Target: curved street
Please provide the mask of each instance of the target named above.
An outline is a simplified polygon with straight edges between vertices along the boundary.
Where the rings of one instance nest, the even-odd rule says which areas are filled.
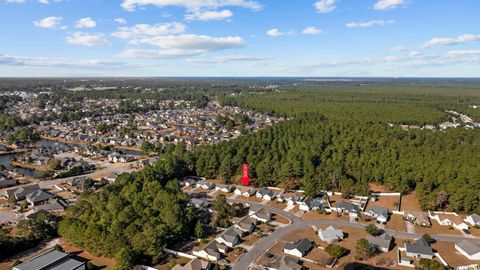
[[[229,202],[236,203],[247,203],[261,207],[262,207],[275,214],[284,216],[290,219],[292,223],[284,227],[277,228],[276,230],[264,238],[255,243],[250,250],[238,259],[231,269],[236,270],[246,270],[264,254],[269,249],[286,235],[289,233],[299,229],[316,225],[331,225],[355,228],[360,229],[364,229],[365,225],[363,224],[340,220],[315,220],[307,221],[302,219],[294,214],[275,207],[258,203],[232,199],[228,199]],[[393,236],[408,239],[416,239],[421,238],[423,234],[415,233],[409,233],[404,231],[400,231],[385,229],[384,231],[389,233]],[[456,242],[466,239],[462,236],[431,234],[431,237],[439,241],[452,242]],[[480,238],[467,238],[470,240],[480,242]]]

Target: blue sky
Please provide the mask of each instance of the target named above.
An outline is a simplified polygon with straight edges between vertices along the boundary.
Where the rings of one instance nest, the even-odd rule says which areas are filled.
[[[405,76],[428,77],[480,77],[480,21],[479,17],[480,1],[474,0],[0,0],[0,76],[269,76]]]

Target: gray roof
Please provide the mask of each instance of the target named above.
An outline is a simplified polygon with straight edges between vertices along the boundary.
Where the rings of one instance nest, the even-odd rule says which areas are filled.
[[[80,261],[70,258],[65,261],[63,261],[48,268],[48,270],[72,270],[77,269],[85,263]]]
[[[238,227],[244,230],[250,230],[251,227],[255,225],[254,221],[248,216],[242,218],[237,224]]]
[[[387,233],[383,233],[383,234],[377,237],[371,236],[370,235],[366,237],[366,240],[372,245],[380,249],[385,248],[389,249],[392,243],[393,239],[393,238],[391,235]]]
[[[466,253],[471,256],[476,254],[480,253],[480,246],[472,241],[467,240],[463,240],[455,244]]]
[[[37,208],[38,210],[53,211],[60,211],[65,209],[68,205],[68,203],[64,200],[60,198],[55,198],[55,199],[50,202],[50,203],[38,206]]]
[[[299,264],[299,260],[293,258],[289,256],[283,256],[279,259],[278,263],[278,267],[275,269],[282,270],[299,270],[303,268],[302,265]]]
[[[26,197],[26,196],[34,191],[40,190],[40,188],[38,184],[33,184],[35,185],[25,186],[14,190],[13,193],[17,199],[22,199]]]
[[[45,201],[50,199],[54,197],[53,195],[49,193],[42,190],[38,190],[28,194],[26,197],[27,201],[31,203],[35,203]]]
[[[271,212],[270,212],[264,208],[259,208],[261,209],[258,209],[255,213],[256,216],[263,219],[270,219],[272,215]]]
[[[319,230],[319,236],[320,236],[325,240],[342,240],[344,236],[343,231],[332,226],[330,226],[324,230]]]
[[[433,251],[429,244],[423,239],[417,239],[413,244],[409,242],[405,242],[405,246],[407,253],[410,253],[427,255],[434,256]]]
[[[13,270],[34,270],[53,269],[49,267],[51,267],[64,261],[68,258],[69,254],[64,253],[56,250],[51,250],[47,252],[14,267]],[[56,268],[59,269],[63,269],[65,270],[70,268]]]
[[[224,240],[228,242],[233,243],[238,239],[243,232],[239,230],[234,227],[231,227],[225,231],[221,236]]]
[[[302,239],[292,243],[285,243],[285,244],[284,248],[288,250],[295,250],[295,249],[299,251],[303,254],[304,254],[312,248],[312,243],[309,239],[305,238]]]
[[[475,224],[480,223],[480,215],[476,214],[472,214],[471,217]]]
[[[388,217],[390,210],[386,208],[378,206],[370,206],[367,211],[372,213],[378,216],[381,216]]]
[[[17,183],[17,181],[13,179],[0,179],[0,188],[2,188],[16,185]]]
[[[341,209],[344,210],[354,212],[359,211],[360,209],[358,206],[358,205],[353,204],[349,202],[344,201],[340,201],[336,203],[336,207]]]

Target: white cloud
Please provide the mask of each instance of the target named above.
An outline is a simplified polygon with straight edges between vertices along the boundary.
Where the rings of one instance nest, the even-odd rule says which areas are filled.
[[[428,48],[434,46],[448,46],[462,44],[471,42],[480,41],[480,35],[467,34],[463,34],[455,38],[433,38],[427,41],[419,47],[424,48]]]
[[[366,28],[376,26],[381,26],[389,24],[392,24],[396,21],[392,20],[387,20],[389,21],[381,20],[369,20],[371,21],[363,22],[351,22],[346,24],[346,27],[351,28]]]
[[[413,51],[409,53],[409,56],[414,57],[419,57],[423,56],[423,54],[419,52],[415,51]]]
[[[374,8],[376,10],[388,10],[397,8],[398,6],[406,4],[407,0],[380,0],[375,3]]]
[[[96,23],[92,18],[88,17],[80,19],[76,23],[76,28],[94,28],[96,27]]]
[[[125,24],[128,22],[123,18],[115,18],[113,21],[116,23],[121,24]]]
[[[200,55],[205,53],[240,47],[245,44],[244,40],[240,37],[236,36],[218,37],[213,37],[204,35],[184,34],[179,35],[157,36],[130,40],[128,44],[135,45],[150,45],[159,47],[162,50],[127,49],[119,54],[120,57],[137,58],[150,58],[157,59],[183,57]]]
[[[459,58],[469,56],[480,56],[480,50],[453,50],[455,51],[450,51],[446,53],[446,56],[449,58]]]
[[[233,13],[229,10],[223,10],[219,11],[194,11],[190,13],[185,16],[187,20],[199,20],[204,21],[221,20],[229,18],[233,16]]]
[[[328,13],[333,11],[336,7],[336,0],[318,0],[314,5],[314,6],[320,14],[321,13]]]
[[[148,5],[154,5],[159,7],[172,6],[184,7],[188,10],[198,10],[205,9],[214,10],[218,8],[229,6],[233,6],[245,8],[253,10],[258,10],[263,7],[257,1],[249,0],[124,0],[121,6],[126,10],[130,11],[134,11],[138,7]]]
[[[172,23],[167,23],[151,25],[147,24],[138,24],[131,27],[119,27],[117,32],[112,33],[112,36],[123,39],[127,39],[138,38],[153,36],[161,36],[166,35],[179,34],[184,33],[186,29],[185,25],[181,23],[174,22]]]
[[[225,55],[227,56],[222,56],[214,57],[210,59],[189,59],[189,62],[200,63],[210,64],[213,63],[217,63],[238,62],[258,62],[265,61],[273,59],[273,57],[257,57],[253,56],[237,55]]]
[[[107,39],[105,39],[101,33],[94,34],[90,34],[81,32],[75,32],[73,35],[66,38],[67,43],[76,45],[80,45],[90,47],[97,46],[101,46],[110,44]]]
[[[268,36],[277,37],[277,36],[290,35],[294,34],[294,32],[293,31],[285,32],[280,31],[278,28],[271,28],[273,29],[269,29],[266,33]]]
[[[302,34],[312,35],[316,35],[322,33],[322,30],[317,28],[313,26],[309,26],[311,27],[305,27],[307,28],[303,29]]]
[[[71,59],[59,58],[31,57],[27,57],[13,56],[0,54],[0,65],[19,66],[33,67],[50,68],[76,68],[83,69],[87,68],[98,69],[107,69],[118,68],[133,67],[136,65],[129,64],[119,61],[107,61],[95,59],[87,60],[82,60],[80,61]]]
[[[402,52],[407,50],[407,48],[403,46],[397,46],[390,48],[390,51],[395,52]]]
[[[34,25],[38,27],[45,28],[53,28],[59,25],[59,24],[62,20],[62,17],[58,17],[50,16],[52,17],[47,17],[33,22]]]
[[[16,4],[20,3],[24,3],[27,1],[25,0],[5,0],[6,3],[12,3]]]

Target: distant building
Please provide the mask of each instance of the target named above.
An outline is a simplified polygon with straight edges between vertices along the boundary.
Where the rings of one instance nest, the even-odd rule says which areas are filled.
[[[85,263],[77,260],[73,258],[68,254],[55,250],[51,250],[47,252],[33,258],[27,261],[12,268],[12,270],[85,270]]]

